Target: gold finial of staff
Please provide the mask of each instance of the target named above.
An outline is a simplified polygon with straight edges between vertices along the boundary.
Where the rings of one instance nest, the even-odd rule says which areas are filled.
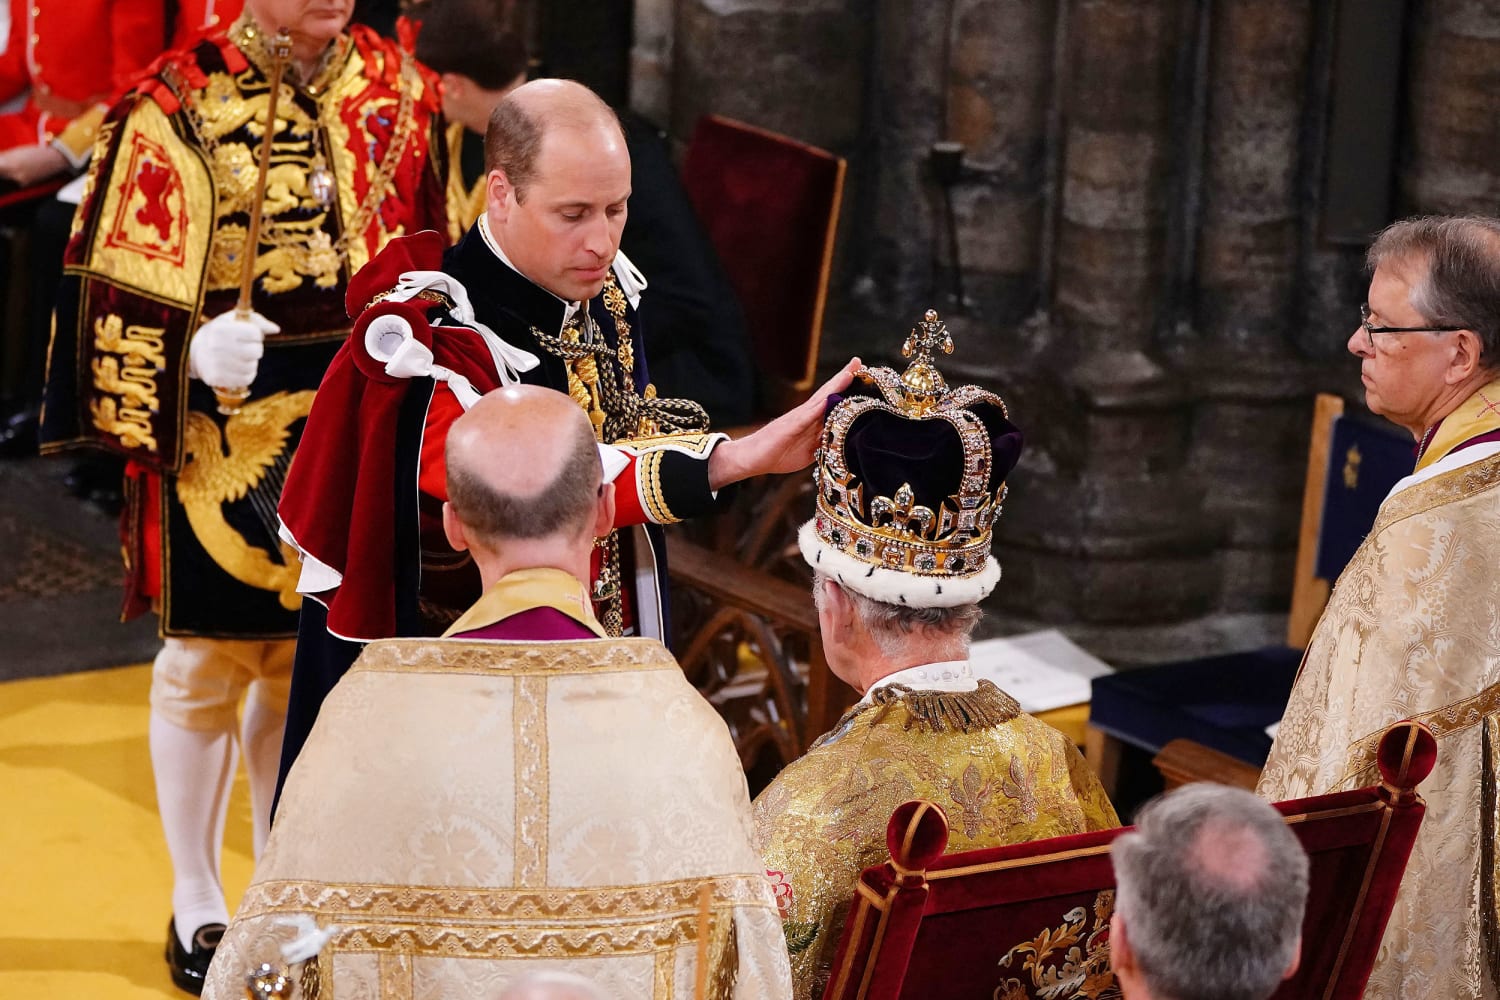
[[[281,82],[292,48],[290,33],[285,27],[266,43],[273,59],[264,130],[260,148],[257,183],[248,215],[247,231],[244,244],[239,294],[235,310],[236,319],[248,321],[253,312],[252,298],[267,177],[277,123],[277,109]],[[224,415],[236,415],[252,390],[247,386],[225,387],[213,386],[218,412]]]

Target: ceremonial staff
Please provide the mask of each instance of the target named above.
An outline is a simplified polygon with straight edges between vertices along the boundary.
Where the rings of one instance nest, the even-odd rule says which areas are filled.
[[[288,30],[283,28],[267,43],[273,60],[264,131],[260,149],[257,181],[248,217],[247,231],[244,244],[239,294],[234,314],[240,321],[249,321],[253,313],[252,298],[267,177],[277,123],[277,109],[280,87],[285,67],[291,55],[291,38]],[[250,386],[221,387],[213,386],[218,412],[224,415],[238,414],[242,403],[250,396]]]

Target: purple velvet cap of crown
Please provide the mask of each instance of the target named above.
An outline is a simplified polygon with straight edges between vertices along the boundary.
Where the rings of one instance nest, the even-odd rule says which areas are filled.
[[[866,506],[874,496],[892,497],[903,484],[910,485],[916,504],[934,510],[960,493],[965,470],[965,453],[958,431],[946,420],[933,418],[917,419],[882,410],[870,410],[856,417],[845,438],[844,462],[862,488]],[[982,423],[990,443],[990,457],[986,474],[986,488],[991,494],[998,490],[1018,461],[1023,448],[1023,433],[1009,420],[999,406],[983,403],[967,408]],[[868,519],[868,509],[861,512]]]
[[[989,550],[994,518],[998,515],[1005,479],[1020,457],[1024,438],[993,394],[968,386],[939,397],[934,405],[912,408],[902,399],[899,381],[888,368],[863,371],[853,387],[828,406],[816,480],[819,493],[816,517],[799,532],[799,546],[812,567],[873,599],[914,606],[949,606],[976,601],[989,594],[999,576],[999,567]]]

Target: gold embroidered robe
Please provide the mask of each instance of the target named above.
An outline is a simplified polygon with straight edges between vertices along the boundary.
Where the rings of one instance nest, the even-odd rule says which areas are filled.
[[[1500,761],[1500,454],[1481,446],[1446,457],[1451,468],[1395,491],[1384,501],[1373,528],[1339,578],[1313,636],[1257,791],[1273,801],[1339,791],[1379,782],[1373,754],[1380,731],[1395,721],[1413,717],[1429,726],[1439,742],[1436,768],[1420,789],[1428,807],[1365,995],[1371,999],[1496,997],[1500,976],[1494,951],[1496,868],[1496,768]],[[1450,439],[1464,440],[1456,413],[1442,423]]]
[[[594,979],[611,997],[693,998],[701,974],[707,998],[784,998],[790,993],[789,970],[772,891],[751,840],[750,807],[743,771],[724,722],[692,687],[663,645],[648,639],[524,643],[458,639],[392,640],[373,642],[330,695],[286,783],[268,845],[210,971],[205,998],[238,1000],[242,973],[270,942],[288,938],[275,919],[301,913],[338,928],[310,973],[325,988],[320,996],[379,998],[494,997],[521,974],[561,968]]]
[[[902,802],[919,798],[935,802],[946,811],[950,827],[948,852],[1010,844],[1119,826],[1118,819],[1097,778],[1073,744],[1057,730],[1020,711],[1016,702],[989,682],[981,680],[978,692],[955,695],[893,687],[877,690],[875,703],[857,705],[834,729],[779,775],[754,801],[756,837],[777,895],[792,964],[795,998],[813,1000],[822,995],[860,870],[887,861],[886,828],[890,815]],[[951,720],[972,712],[959,706],[978,698],[988,722],[971,725],[968,733],[954,728]]]

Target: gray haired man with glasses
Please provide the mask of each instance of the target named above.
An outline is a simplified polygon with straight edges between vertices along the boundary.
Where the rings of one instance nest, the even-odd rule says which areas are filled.
[[[1400,221],[1379,234],[1367,254],[1372,276],[1359,327],[1348,337],[1348,350],[1359,358],[1367,406],[1410,431],[1416,441],[1416,471],[1391,489],[1371,531],[1340,577],[1317,627],[1257,791],[1273,801],[1344,790],[1378,782],[1370,735],[1408,716],[1426,723],[1439,741],[1438,763],[1424,791],[1429,810],[1408,867],[1367,992],[1368,997],[1494,998],[1500,995],[1500,950],[1486,947],[1500,928],[1499,912],[1487,902],[1500,882],[1496,802],[1500,797],[1500,552],[1500,220],[1481,217],[1425,217]]]

